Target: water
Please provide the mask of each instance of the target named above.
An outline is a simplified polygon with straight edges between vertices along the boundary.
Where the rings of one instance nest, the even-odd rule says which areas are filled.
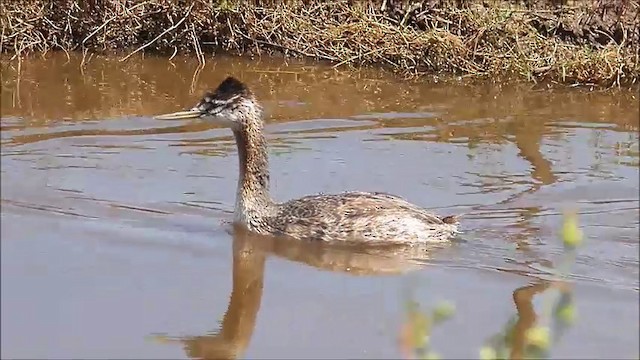
[[[39,58],[2,64],[2,358],[204,358],[227,357],[262,358],[396,358],[403,355],[398,339],[405,321],[404,306],[408,289],[425,308],[445,299],[456,305],[456,316],[433,331],[432,347],[444,357],[474,357],[486,339],[499,332],[520,308],[518,338],[540,313],[550,268],[559,261],[563,249],[557,236],[564,209],[576,209],[587,240],[570,275],[579,316],[576,323],[553,349],[553,357],[625,358],[638,356],[639,248],[639,127],[637,93],[531,89],[529,85],[497,86],[406,81],[376,70],[336,71],[327,66],[269,60],[255,61],[217,57],[200,70],[192,59],[145,58],[122,63],[116,58],[94,57],[84,65],[81,58],[54,54]],[[443,214],[464,213],[460,241],[425,253],[338,248],[256,237],[231,227],[237,172],[237,156],[230,130],[193,120],[159,121],[151,116],[192,106],[204,90],[214,86],[230,73],[246,81],[265,105],[271,161],[273,197],[284,200],[312,193],[363,190],[391,192]]]

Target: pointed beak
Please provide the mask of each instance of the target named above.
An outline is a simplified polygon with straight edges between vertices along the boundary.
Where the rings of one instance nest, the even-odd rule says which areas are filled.
[[[189,109],[191,110],[182,111],[171,113],[166,114],[158,115],[153,118],[157,119],[162,120],[187,119],[191,119],[200,117],[202,115],[202,111],[201,111],[197,109]]]

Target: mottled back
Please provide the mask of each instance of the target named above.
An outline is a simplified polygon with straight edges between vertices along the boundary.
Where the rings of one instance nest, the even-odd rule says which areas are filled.
[[[349,192],[338,194],[308,196],[281,204],[278,213],[270,222],[276,232],[297,238],[306,238],[327,241],[356,241],[394,243],[410,243],[446,241],[449,237],[457,232],[457,220],[453,217],[439,217],[396,196],[384,193]]]

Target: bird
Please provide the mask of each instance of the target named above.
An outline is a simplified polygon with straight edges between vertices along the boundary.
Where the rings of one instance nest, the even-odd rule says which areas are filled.
[[[161,120],[186,119],[200,119],[217,123],[231,129],[237,146],[239,162],[239,175],[237,184],[233,223],[244,226],[247,230],[263,235],[284,236],[298,240],[376,244],[411,244],[448,241],[458,233],[458,216],[440,216],[409,202],[401,197],[383,192],[352,191],[333,194],[322,194],[310,195],[283,202],[277,202],[270,196],[269,187],[270,179],[267,143],[264,132],[263,108],[255,95],[246,84],[232,76],[228,76],[213,90],[207,91],[198,103],[188,110],[154,116]]]

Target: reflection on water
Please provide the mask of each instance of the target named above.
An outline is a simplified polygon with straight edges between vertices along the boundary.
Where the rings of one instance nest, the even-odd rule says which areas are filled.
[[[527,338],[527,333],[535,327],[544,327],[549,325],[541,322],[534,306],[534,296],[543,294],[550,295],[548,290],[555,288],[562,292],[565,299],[571,299],[573,290],[565,284],[557,283],[555,285],[548,281],[539,281],[535,283],[517,288],[512,295],[515,313],[503,324],[499,331],[493,334],[482,334],[487,337],[484,343],[483,349],[493,352],[490,358],[504,359],[545,358],[549,356],[546,352],[547,348],[540,348],[533,346]],[[408,298],[407,318],[399,338],[400,346],[406,358],[420,358],[433,356],[433,349],[438,347],[437,343],[430,343],[428,339],[435,329],[442,321],[444,315],[437,316],[438,311],[427,314],[416,308],[414,299]],[[558,315],[554,315],[554,324],[552,336],[554,342],[561,340],[563,331],[567,329],[567,324],[561,322]],[[570,300],[562,306],[572,306]],[[426,334],[426,341],[422,340]]]
[[[380,248],[360,247],[345,248],[334,244],[312,243],[262,236],[250,233],[239,227],[234,227],[232,232],[233,240],[233,252],[232,289],[227,310],[220,325],[220,330],[208,335],[173,338],[160,336],[154,338],[163,342],[181,342],[186,352],[191,359],[233,359],[241,357],[252,336],[263,292],[266,257],[271,254],[292,261],[298,262],[324,270],[337,271],[357,275],[379,275],[400,274],[421,268],[416,260],[427,259],[428,251],[436,249],[423,246],[412,247],[406,246],[394,246],[384,251]]]
[[[527,349],[528,343],[526,337],[527,331],[537,325],[543,325],[538,323],[538,316],[536,313],[533,302],[534,296],[538,295],[548,290],[551,284],[550,282],[541,282],[531,285],[520,287],[513,292],[513,298],[516,314],[508,320],[502,331],[491,338],[489,342],[494,348],[507,350],[509,359],[520,359],[532,357],[531,350]]]
[[[486,326],[511,312],[510,293],[533,294],[544,281],[563,251],[556,237],[563,209],[577,207],[587,240],[571,276],[582,318],[558,347],[558,356],[626,356],[637,347],[639,200],[638,94],[630,91],[588,92],[574,89],[534,90],[522,85],[473,85],[405,81],[376,70],[345,72],[318,65],[272,60],[249,61],[219,57],[197,72],[197,60],[146,57],[121,63],[116,58],[96,57],[81,67],[81,58],[53,55],[23,60],[18,74],[15,63],[2,62],[1,137],[3,357],[133,357],[178,357],[186,354],[143,341],[148,333],[201,334],[211,327],[208,311],[220,314],[226,305],[227,281],[233,277],[231,302],[220,333],[181,340],[191,344],[187,356],[199,357],[213,348],[219,356],[275,357],[313,354],[318,357],[398,357],[389,328],[398,328],[398,288],[414,277],[429,285],[421,301],[444,295],[465,312],[460,321],[445,325],[459,337],[441,340],[443,354],[461,357],[475,356],[473,345],[484,340]],[[266,109],[274,198],[284,200],[312,193],[363,190],[391,192],[442,213],[463,213],[461,242],[439,249],[385,249],[384,253],[294,242],[257,240],[235,234],[233,240],[224,229],[232,218],[237,167],[234,141],[228,130],[198,120],[158,121],[150,116],[191,106],[205,89],[231,74],[248,82]],[[532,318],[526,306],[517,305],[521,327]],[[125,311],[130,326],[108,322]],[[198,286],[192,279],[211,279],[214,285]],[[82,322],[83,333],[62,318]],[[233,242],[233,266],[227,263]],[[318,344],[334,344],[330,349],[318,348]],[[188,309],[178,314],[164,309]],[[100,302],[115,296],[121,301]],[[149,297],[159,308],[148,307]],[[201,301],[197,310],[189,301]]]
[[[183,344],[187,356],[193,359],[233,359],[241,357],[250,340],[254,330],[257,316],[260,306],[263,291],[266,254],[258,236],[242,231],[234,231],[233,239],[233,249],[232,290],[229,300],[229,304],[220,326],[220,330],[211,335],[194,336],[184,337],[179,339]]]
[[[517,312],[517,320],[512,328],[508,330],[511,341],[507,340],[510,343],[512,351],[509,357],[513,359],[522,359],[525,352],[526,341],[525,336],[528,329],[536,325],[537,317],[533,304],[533,298],[536,294],[540,293],[549,288],[550,283],[545,282],[519,288],[514,291],[513,298]]]
[[[220,324],[220,329],[207,335],[174,337],[156,335],[153,339],[162,343],[180,343],[188,357],[194,359],[233,359],[240,358],[249,344],[254,330],[263,292],[266,260],[270,254],[325,270],[340,271],[358,275],[386,275],[394,273],[403,273],[420,268],[412,261],[420,257],[427,258],[428,249],[421,250],[406,248],[412,255],[402,251],[378,253],[379,249],[375,249],[363,247],[358,250],[341,248],[335,245],[301,242],[252,234],[239,227],[233,227],[233,245],[232,289],[227,309]],[[507,321],[501,332],[491,337],[488,342],[495,348],[509,350],[509,359],[521,359],[526,352],[526,332],[538,323],[533,303],[533,297],[549,289],[551,282],[544,281],[518,288],[512,293],[516,314]]]

